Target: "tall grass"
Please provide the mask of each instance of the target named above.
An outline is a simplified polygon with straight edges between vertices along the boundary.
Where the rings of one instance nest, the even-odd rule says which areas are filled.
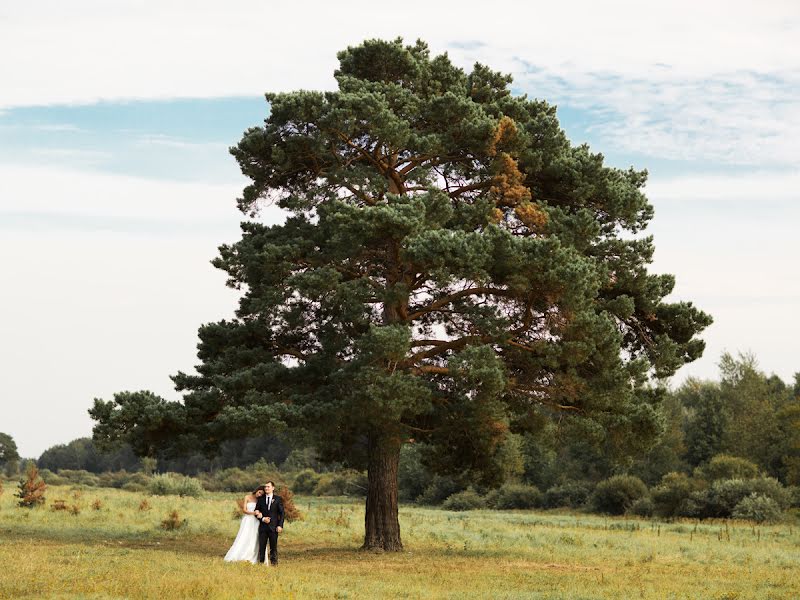
[[[44,508],[26,509],[16,507],[10,494],[0,496],[0,598],[147,598],[160,599],[187,598],[237,599],[266,594],[283,598],[738,598],[800,598],[796,566],[800,561],[800,535],[795,524],[761,526],[747,522],[662,522],[555,512],[474,510],[459,512],[403,506],[400,512],[405,551],[397,554],[370,554],[358,550],[363,534],[363,504],[342,498],[295,497],[305,520],[288,523],[280,542],[281,566],[267,570],[261,565],[223,563],[222,559],[239,526],[231,516],[238,494],[208,492],[200,498],[149,495],[114,489],[83,489],[49,486]],[[49,508],[57,498],[82,509],[76,514]],[[161,527],[167,517],[186,523],[174,531]],[[140,509],[144,499],[150,508]]]

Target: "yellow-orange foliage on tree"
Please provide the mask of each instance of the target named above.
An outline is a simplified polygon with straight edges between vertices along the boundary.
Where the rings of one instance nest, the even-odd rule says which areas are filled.
[[[17,496],[19,499],[19,506],[31,508],[45,503],[45,491],[47,486],[39,475],[39,470],[33,462],[29,462],[26,471],[26,477],[20,481]]]

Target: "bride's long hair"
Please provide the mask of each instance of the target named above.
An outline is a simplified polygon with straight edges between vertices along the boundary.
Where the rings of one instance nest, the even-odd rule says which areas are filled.
[[[252,495],[255,496],[256,496],[257,492],[260,491],[264,491],[264,485],[261,485],[259,486],[253,490]]]

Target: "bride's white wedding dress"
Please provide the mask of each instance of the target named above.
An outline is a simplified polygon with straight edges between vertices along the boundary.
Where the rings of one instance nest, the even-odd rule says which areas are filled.
[[[237,535],[231,547],[223,559],[227,562],[238,561],[248,561],[256,564],[258,555],[258,537],[259,521],[252,515],[243,515]],[[248,502],[245,509],[250,512],[254,511],[256,506],[256,502]]]

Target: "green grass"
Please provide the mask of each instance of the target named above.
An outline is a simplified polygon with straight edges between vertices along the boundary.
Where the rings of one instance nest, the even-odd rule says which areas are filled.
[[[800,537],[796,525],[754,526],[748,523],[655,522],[548,512],[516,511],[474,511],[459,513],[414,507],[400,508],[405,552],[394,554],[365,553],[358,550],[363,534],[363,504],[346,499],[298,498],[306,519],[288,525],[281,539],[281,566],[269,570],[260,565],[223,563],[222,559],[239,526],[232,517],[234,494],[208,494],[202,498],[153,497],[110,489],[84,488],[76,499],[70,487],[49,488],[46,507],[32,510],[17,508],[10,481],[0,501],[0,598],[104,599],[115,598],[181,598],[238,599],[266,595],[283,598],[708,598],[727,599],[800,597],[800,581],[795,572],[800,560]],[[184,529],[169,533],[159,526],[173,508],[189,521]],[[81,507],[80,515],[48,510],[55,498]],[[153,508],[140,512],[139,503],[146,497]],[[100,511],[90,508],[96,498],[103,502]]]

